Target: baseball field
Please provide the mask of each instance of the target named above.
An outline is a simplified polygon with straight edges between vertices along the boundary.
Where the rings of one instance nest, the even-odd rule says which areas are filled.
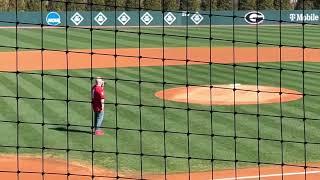
[[[86,29],[82,28],[56,29],[16,29],[4,28],[0,29],[0,84],[0,158],[0,177],[16,177],[17,155],[23,158],[20,165],[26,176],[42,176],[36,173],[45,167],[40,162],[42,157],[56,163],[65,165],[59,170],[46,166],[55,180],[67,173],[77,179],[91,177],[90,169],[99,168],[98,174],[111,178],[115,176],[160,179],[166,174],[168,179],[186,179],[193,176],[197,179],[225,179],[238,177],[253,177],[261,175],[271,179],[300,179],[306,177],[313,179],[319,178],[320,158],[320,124],[319,113],[320,91],[319,87],[320,75],[319,26],[228,26],[176,28],[121,28],[116,31],[112,29]],[[259,92],[254,92],[257,96],[257,103],[251,104],[208,105],[199,103],[186,103],[163,99],[155,96],[156,92],[172,88],[191,86],[202,87],[213,85],[230,85],[232,91],[236,84],[284,88],[298,92],[300,97],[286,102],[281,100],[280,94],[273,102],[259,103]],[[91,134],[92,118],[90,90],[95,76],[102,76],[106,82],[106,108],[104,126],[105,135],[97,138]],[[78,167],[88,167],[80,177]],[[13,166],[4,166],[2,162],[9,163],[14,158]],[[34,170],[29,163],[33,163]]]

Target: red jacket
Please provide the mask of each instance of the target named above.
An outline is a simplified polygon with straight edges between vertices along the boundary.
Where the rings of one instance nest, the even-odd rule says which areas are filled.
[[[104,88],[100,86],[94,85],[92,88],[92,107],[95,113],[96,112],[101,112],[102,110],[102,105],[101,100],[104,99],[105,99],[104,90]]]

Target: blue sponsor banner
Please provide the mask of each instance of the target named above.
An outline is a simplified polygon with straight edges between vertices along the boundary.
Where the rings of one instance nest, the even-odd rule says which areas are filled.
[[[59,14],[60,13],[54,12],[49,12],[46,17],[46,21],[47,25],[56,26],[60,24],[61,24],[61,18]]]

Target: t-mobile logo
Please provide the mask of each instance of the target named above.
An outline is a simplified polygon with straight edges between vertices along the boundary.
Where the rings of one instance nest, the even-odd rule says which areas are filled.
[[[295,21],[296,17],[296,14],[290,14],[290,19],[291,21]]]
[[[301,14],[290,14],[289,17],[291,21],[312,21],[310,22],[315,21],[319,21],[320,18],[318,17],[320,16],[314,13],[310,14],[305,14],[299,13]]]

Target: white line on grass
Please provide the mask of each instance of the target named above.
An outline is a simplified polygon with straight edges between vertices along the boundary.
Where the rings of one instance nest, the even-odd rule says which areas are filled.
[[[212,179],[215,180],[239,180],[248,179],[265,178],[272,177],[289,176],[299,175],[310,174],[316,174],[320,173],[320,171],[308,171],[306,172],[296,172],[290,173],[276,174],[272,174],[256,176],[245,176],[234,178],[235,177],[231,178],[226,178]]]

